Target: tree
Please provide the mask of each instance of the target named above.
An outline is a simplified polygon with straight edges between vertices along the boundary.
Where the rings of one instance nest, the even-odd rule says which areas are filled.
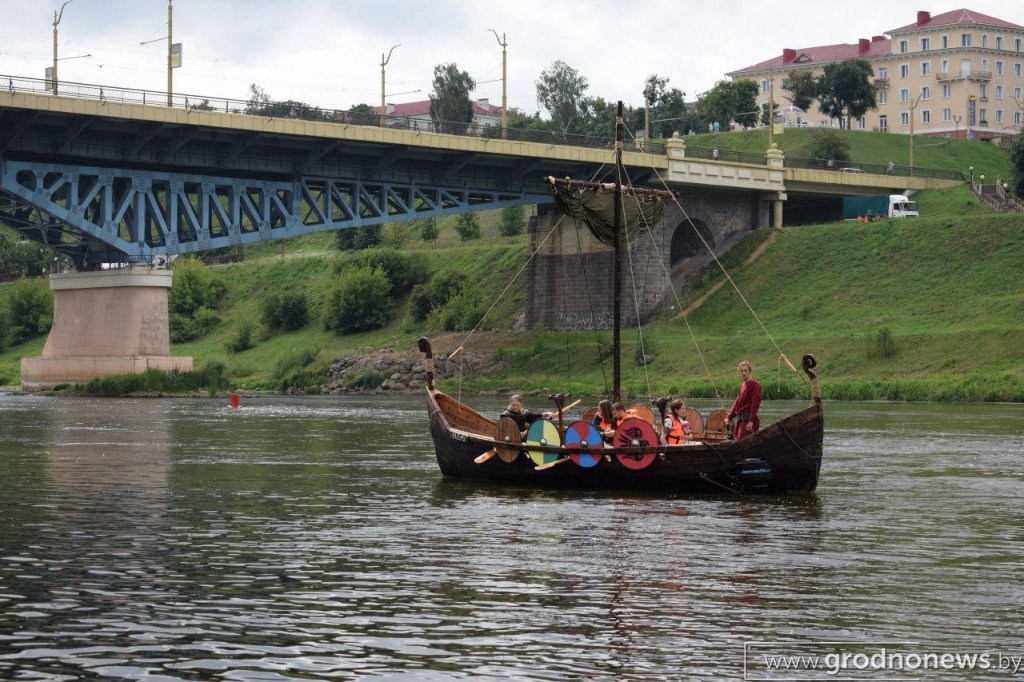
[[[348,122],[359,125],[379,125],[380,115],[375,111],[374,107],[368,104],[362,103],[351,107],[347,113]]]
[[[456,216],[455,229],[459,236],[461,241],[467,241],[480,238],[481,234],[479,222],[475,213],[463,213]]]
[[[17,344],[47,331],[53,324],[53,294],[47,281],[41,277],[32,279],[21,279],[11,285],[8,297],[10,334],[12,343]]]
[[[430,114],[435,131],[456,134],[464,134],[473,120],[473,104],[469,94],[476,88],[476,83],[467,72],[459,70],[455,63],[436,65],[434,71],[433,90],[430,95]]]
[[[704,93],[698,102],[701,117],[708,122],[719,122],[723,127],[727,127],[730,121],[746,126],[753,126],[757,120],[759,113],[756,100],[758,89],[757,84],[750,80],[728,81],[723,80],[716,83],[711,89]]]
[[[418,221],[421,239],[425,242],[432,243],[436,241],[439,234],[436,218],[431,217],[429,218],[425,218]]]
[[[336,245],[339,250],[344,251],[353,251],[376,247],[382,242],[381,224],[372,224],[354,228],[344,228],[337,231],[336,236]]]
[[[556,60],[551,66],[544,70],[536,82],[537,100],[541,107],[547,111],[557,129],[564,134],[579,131],[583,126],[588,110],[586,94],[589,85],[587,79],[577,71],[560,60]]]
[[[858,118],[877,107],[876,89],[871,80],[873,76],[873,69],[869,61],[863,60],[848,60],[843,62],[825,65],[823,74],[818,78],[818,98],[822,112],[830,117],[839,119],[841,128],[849,128],[850,118]]]
[[[524,207],[519,205],[504,208],[501,210],[500,217],[499,233],[504,236],[513,236],[521,234],[523,232],[525,217],[525,211]]]
[[[407,243],[412,237],[412,226],[406,222],[392,222],[384,225],[382,240],[383,245],[396,249],[399,249]]]
[[[250,97],[243,113],[254,115],[283,118],[296,118],[305,120],[322,121],[332,120],[332,116],[319,108],[295,100],[273,101],[267,92],[258,84],[250,83]]]
[[[685,103],[685,93],[675,87],[666,90],[661,94],[658,105],[651,113],[651,120],[652,136],[666,138],[671,136],[675,130],[684,133],[692,127],[695,127],[690,120],[692,117]]]
[[[841,132],[830,128],[818,128],[813,131],[809,151],[812,158],[823,159],[835,161],[845,161],[849,160],[852,145]]]
[[[1015,137],[1011,144],[1011,159],[1014,193],[1020,198],[1024,199],[1024,131]]]
[[[341,276],[336,286],[328,291],[324,319],[324,330],[341,334],[345,334],[378,328],[386,324],[390,315],[390,294],[391,286],[382,270],[364,267],[346,270]]]
[[[808,113],[814,101],[818,96],[818,81],[810,71],[795,71],[789,73],[787,90],[791,93],[791,97],[785,97],[793,106],[801,109]]]

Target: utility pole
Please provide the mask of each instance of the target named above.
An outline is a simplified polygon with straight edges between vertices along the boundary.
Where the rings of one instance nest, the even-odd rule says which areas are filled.
[[[769,100],[768,135],[769,149],[773,148],[774,140],[774,83],[773,72],[769,69]]]
[[[909,171],[910,175],[914,175],[914,123],[915,111],[923,95],[919,95],[910,106],[910,132],[909,155]]]
[[[168,39],[167,68],[167,107],[173,107],[173,60],[172,56],[173,46],[173,8],[172,6],[173,0],[168,0]]]
[[[386,80],[385,73],[385,66],[389,63],[391,55],[396,48],[401,44],[395,44],[388,52],[386,58],[382,51],[381,64],[381,104],[380,125],[382,128],[386,126],[387,115],[385,87]]]
[[[62,5],[59,11],[54,10],[53,33],[53,46],[52,83],[53,94],[56,95],[58,92],[58,26],[61,20],[65,7],[73,0],[66,0]]]
[[[508,44],[505,32],[499,39],[497,32],[493,29],[489,29],[495,36],[499,44],[502,48],[502,112],[501,117],[502,139],[508,139],[507,112],[507,50]]]

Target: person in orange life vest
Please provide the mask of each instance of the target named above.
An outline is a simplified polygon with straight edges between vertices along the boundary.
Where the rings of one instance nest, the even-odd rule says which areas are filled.
[[[592,423],[597,430],[606,438],[610,438],[614,432],[613,423],[614,420],[612,407],[612,403],[607,400],[601,400],[598,405],[598,412],[593,418]]]
[[[760,425],[758,414],[761,398],[761,386],[752,376],[752,367],[749,362],[744,360],[737,367],[743,383],[738,396],[728,414],[728,421],[736,420],[734,438],[738,440],[757,431]]]
[[[682,412],[685,407],[684,401],[680,399],[675,399],[670,404],[670,411],[665,415],[661,438],[663,444],[670,445],[678,445],[684,443],[690,434],[690,424],[684,417]]]

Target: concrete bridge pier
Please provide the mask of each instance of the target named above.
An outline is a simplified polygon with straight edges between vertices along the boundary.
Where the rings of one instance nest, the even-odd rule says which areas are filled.
[[[41,356],[21,359],[22,389],[41,390],[63,383],[81,383],[104,376],[141,373],[148,369],[191,371],[193,363],[192,357],[171,357],[169,347],[168,294],[172,281],[172,272],[145,266],[120,269],[62,273],[50,275],[50,286],[54,293],[54,321]]]

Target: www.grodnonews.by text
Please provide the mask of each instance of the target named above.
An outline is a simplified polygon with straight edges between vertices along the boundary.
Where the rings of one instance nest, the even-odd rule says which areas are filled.
[[[780,647],[773,653],[767,653],[768,646],[746,645],[744,653],[744,679],[763,679],[758,673],[772,673],[775,678],[779,672],[804,673],[801,678],[810,679],[806,673],[816,673],[832,676],[853,673],[936,671],[986,671],[1014,675],[1024,671],[1024,654],[1009,654],[998,652],[934,652],[896,651],[886,648],[865,649],[859,645],[856,651],[833,650],[827,653],[782,653],[782,650],[794,651],[793,645]]]

